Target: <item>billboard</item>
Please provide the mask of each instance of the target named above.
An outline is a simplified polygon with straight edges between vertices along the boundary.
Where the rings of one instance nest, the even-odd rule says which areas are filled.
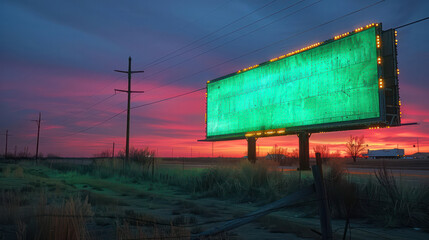
[[[396,59],[396,44],[394,36],[389,38],[381,29],[381,24],[371,24],[353,31],[337,36],[330,40],[318,43],[253,66],[214,80],[207,82],[206,115],[206,140],[218,140],[239,139],[251,136],[259,137],[309,132],[333,131],[395,125],[400,125],[399,116],[391,117],[386,115],[393,112],[387,109],[386,101],[394,105],[393,115],[399,115],[399,96],[397,92]],[[383,49],[388,48],[392,43],[395,47],[385,53],[389,62],[387,71],[394,71],[387,74],[387,79],[383,77],[385,71]],[[385,93],[387,87],[395,89],[394,94],[387,99]]]

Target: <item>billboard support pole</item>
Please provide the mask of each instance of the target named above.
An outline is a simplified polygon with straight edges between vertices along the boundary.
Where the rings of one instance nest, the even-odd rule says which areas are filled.
[[[299,170],[310,170],[309,159],[309,138],[311,134],[310,134],[306,132],[302,132],[298,134],[299,140]]]
[[[247,138],[248,152],[248,159],[251,163],[255,163],[256,161],[256,140],[258,140],[254,137],[249,137]]]

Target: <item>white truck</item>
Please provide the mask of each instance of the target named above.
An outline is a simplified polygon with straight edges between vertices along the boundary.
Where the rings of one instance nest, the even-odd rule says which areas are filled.
[[[363,156],[367,157],[371,159],[384,158],[400,158],[404,157],[404,149],[381,149],[377,150],[368,150],[368,153]]]

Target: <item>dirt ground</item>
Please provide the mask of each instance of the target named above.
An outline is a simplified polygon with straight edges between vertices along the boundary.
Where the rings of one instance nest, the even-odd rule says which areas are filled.
[[[143,223],[145,219],[156,223],[160,228],[164,225],[175,225],[185,229],[191,233],[196,233],[218,225],[223,221],[235,218],[257,210],[262,203],[240,203],[212,198],[202,198],[183,192],[180,188],[160,183],[153,183],[149,181],[139,181],[131,182],[116,178],[96,178],[89,175],[79,175],[73,172],[65,173],[58,172],[43,166],[27,163],[12,164],[0,163],[3,174],[0,178],[0,192],[15,190],[20,193],[23,204],[14,210],[13,215],[25,218],[32,218],[37,209],[40,192],[64,200],[70,195],[77,194],[87,196],[95,214],[87,224],[87,228],[91,236],[96,239],[117,239],[117,221],[128,221],[132,226],[132,219],[137,217]],[[315,204],[308,206],[301,206],[285,209],[268,215],[256,221],[233,230],[224,235],[222,239],[319,239],[320,223],[317,214],[318,210]],[[363,220],[352,220],[350,233],[353,239],[429,239],[429,234],[417,229],[402,228],[398,229],[387,229],[374,226]],[[3,220],[0,224],[0,239],[17,239],[17,228],[16,221],[10,220]],[[334,220],[332,223],[335,239],[342,239],[344,226],[344,220]],[[7,175],[4,169],[9,169]]]

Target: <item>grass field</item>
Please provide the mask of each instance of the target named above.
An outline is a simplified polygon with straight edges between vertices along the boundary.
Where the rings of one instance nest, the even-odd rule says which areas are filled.
[[[90,164],[82,165],[43,161],[38,164],[31,161],[5,162],[0,164],[1,205],[0,210],[0,239],[189,239],[191,234],[198,233],[223,221],[235,218],[255,210],[261,206],[283,197],[313,182],[311,172],[276,172],[277,165],[272,162],[260,161],[254,165],[244,162],[231,161],[205,169],[197,168],[183,169],[180,164],[164,164],[158,162],[152,174],[152,167],[135,161],[124,165],[121,159],[99,159]],[[387,238],[408,239],[411,235],[415,239],[426,239],[429,235],[429,189],[426,184],[408,185],[393,177],[386,168],[381,168],[376,174],[368,176],[352,176],[345,173],[342,165],[334,161],[325,166],[326,183],[329,195],[334,232],[338,238],[342,238],[345,220],[350,219],[354,239],[375,238],[378,234]],[[301,204],[268,215],[252,223],[211,239],[283,239],[320,238],[314,230],[319,231],[318,205],[315,196],[302,200]]]

